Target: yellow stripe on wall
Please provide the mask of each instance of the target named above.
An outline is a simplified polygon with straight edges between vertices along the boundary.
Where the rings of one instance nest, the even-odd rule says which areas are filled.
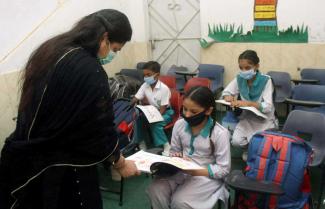
[[[270,12],[274,12],[275,10],[275,5],[258,5],[256,6],[255,7],[255,11],[258,12],[265,11]]]
[[[276,17],[276,13],[274,12],[255,12],[254,14],[254,18],[257,19],[271,19]]]

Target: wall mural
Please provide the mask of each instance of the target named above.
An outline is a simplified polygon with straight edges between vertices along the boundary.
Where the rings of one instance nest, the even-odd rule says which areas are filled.
[[[303,24],[299,26],[291,26],[285,29],[279,30],[277,23],[277,4],[278,0],[255,0],[254,5],[253,11],[254,15],[252,20],[254,23],[253,29],[244,33],[243,30],[243,25],[227,24],[208,24],[208,36],[215,41],[208,42],[204,39],[200,40],[201,47],[205,48],[216,42],[257,42],[280,43],[308,43],[308,26]]]

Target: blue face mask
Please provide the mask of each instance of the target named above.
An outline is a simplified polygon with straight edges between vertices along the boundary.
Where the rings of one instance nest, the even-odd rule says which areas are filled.
[[[154,77],[154,75],[153,75],[149,77],[144,77],[144,80],[147,84],[151,85],[155,83],[156,81]]]
[[[102,66],[103,65],[110,63],[114,58],[116,56],[116,52],[115,52],[111,49],[110,48],[110,44],[111,43],[107,42],[108,48],[110,49],[108,54],[107,55],[107,56],[103,58],[99,58],[99,60]]]
[[[99,58],[100,63],[103,65],[110,63],[114,58],[116,56],[116,52],[113,52],[111,49],[108,54],[105,58]]]
[[[256,71],[253,70],[255,69],[249,69],[251,70],[243,71],[241,69],[239,74],[240,76],[241,77],[246,80],[250,80],[251,79],[256,75]]]

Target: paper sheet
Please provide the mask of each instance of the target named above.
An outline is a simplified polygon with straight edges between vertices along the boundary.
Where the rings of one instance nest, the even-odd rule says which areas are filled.
[[[238,107],[241,109],[248,110],[252,112],[258,116],[263,118],[266,119],[267,119],[267,116],[263,113],[259,111],[259,110],[254,107]],[[229,106],[232,104],[229,102],[224,101],[226,100],[216,100],[216,104],[217,103],[223,104]]]
[[[177,167],[184,170],[190,170],[201,169],[203,168],[192,161],[185,160],[181,158],[177,157],[168,157],[154,154],[146,152],[142,150],[132,155],[125,159],[134,161],[138,169],[139,170],[143,172],[150,173],[150,167],[153,163],[158,162],[168,163]]]
[[[160,113],[157,108],[152,105],[137,105],[136,107],[140,109],[143,112],[147,119],[149,123],[159,122],[164,120],[161,114]]]

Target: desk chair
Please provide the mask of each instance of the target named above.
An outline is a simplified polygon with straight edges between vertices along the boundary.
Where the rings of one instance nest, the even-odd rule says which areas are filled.
[[[200,64],[198,67],[198,77],[204,78],[208,78],[211,82],[211,90],[216,94],[222,91],[223,90],[224,72],[224,66],[220,65],[210,64]]]
[[[143,68],[146,63],[147,62],[138,62],[136,65],[136,69],[141,71],[142,69],[143,71]]]
[[[318,85],[325,85],[325,69],[306,68],[302,69],[302,70],[300,74],[302,79],[318,80]]]
[[[174,114],[172,118],[172,121],[164,127],[164,130],[166,134],[169,141],[170,142],[172,130],[173,127],[176,122],[181,116],[182,97],[178,91],[174,89],[171,89],[171,93],[170,104],[173,110],[174,110]],[[147,150],[146,151],[151,153],[161,155],[162,151],[163,153],[163,148],[159,147],[155,147]],[[152,138],[152,137],[150,134],[149,136]]]
[[[292,109],[309,111],[310,112],[318,112],[324,114],[325,114],[325,86],[321,85],[301,84],[293,87],[292,99],[286,98],[286,102],[292,106]]]
[[[197,86],[202,86],[207,87],[211,89],[211,82],[208,78],[204,78],[194,77],[187,81],[184,87],[184,92],[186,92],[191,88]]]
[[[142,83],[144,82],[143,77],[143,72],[135,69],[122,69],[119,74],[128,76],[134,78],[138,80]]]
[[[170,90],[174,89],[175,91],[177,86],[176,81],[176,77],[169,75],[160,75],[159,78],[159,80],[168,86]]]
[[[269,75],[271,77],[274,87],[274,92],[273,96],[274,96],[273,100],[275,104],[279,105],[284,104],[286,109],[285,117],[286,116],[289,114],[289,106],[287,102],[286,103],[286,98],[291,98],[292,92],[292,85],[291,78],[290,74],[286,72],[274,71],[270,71],[266,74]],[[280,126],[278,127],[283,127],[283,123],[282,123],[278,125]]]
[[[184,67],[179,67],[175,65],[172,65],[168,71],[167,74],[168,75],[172,76],[176,78],[176,89],[180,91],[183,90],[184,86],[186,82],[183,76],[179,75],[176,74],[175,71],[187,71],[188,69]]]
[[[317,209],[320,209],[322,202],[322,197],[325,181],[325,167],[324,163],[325,159],[325,116],[322,114],[314,112],[310,112],[298,110],[293,110],[289,115],[283,129],[283,132],[290,134],[299,136],[306,141],[307,144],[312,148],[313,152],[313,158],[309,166],[314,167],[319,167],[322,173],[321,176],[320,188],[320,192],[317,203]]]

